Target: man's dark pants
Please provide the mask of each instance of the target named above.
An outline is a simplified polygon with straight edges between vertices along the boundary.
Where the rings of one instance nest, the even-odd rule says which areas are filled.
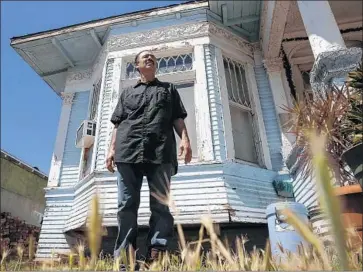
[[[150,205],[151,215],[149,223],[150,229],[146,243],[150,254],[150,249],[165,251],[173,235],[173,231],[174,219],[170,212],[169,207],[154,197],[154,194],[166,197],[169,192],[171,173],[172,168],[170,164],[138,164],[116,163],[118,172],[121,174],[117,181],[118,189],[118,211],[117,215],[118,225],[118,234],[115,245],[114,256],[118,257],[123,249],[127,251],[130,244],[136,250],[137,226],[137,216],[140,203],[140,193],[142,184],[143,176],[147,177],[150,193]]]

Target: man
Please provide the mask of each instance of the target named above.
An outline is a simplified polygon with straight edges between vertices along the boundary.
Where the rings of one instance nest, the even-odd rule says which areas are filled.
[[[157,61],[154,55],[149,51],[141,51],[135,58],[135,66],[140,74],[140,79],[135,85],[125,89],[120,96],[118,103],[111,118],[114,128],[109,152],[107,157],[106,164],[108,170],[114,172],[115,164],[121,177],[118,181],[118,236],[116,240],[114,253],[115,257],[119,256],[120,251],[124,249],[128,251],[128,247],[136,248],[137,226],[137,214],[140,202],[140,193],[143,176],[146,176],[149,184],[151,217],[149,222],[150,229],[147,241],[148,250],[147,259],[151,261],[155,259],[160,251],[165,251],[172,237],[174,221],[168,206],[160,202],[155,198],[154,194],[168,196],[170,178],[177,173],[178,166],[174,128],[181,139],[179,155],[184,157],[185,163],[190,163],[192,152],[187,130],[184,121],[187,114],[178,92],[172,83],[161,82],[155,77]]]

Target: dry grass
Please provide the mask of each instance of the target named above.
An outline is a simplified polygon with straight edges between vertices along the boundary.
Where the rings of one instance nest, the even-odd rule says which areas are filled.
[[[289,270],[297,271],[306,270],[362,270],[362,246],[358,247],[352,245],[357,238],[356,234],[350,230],[345,230],[341,221],[340,212],[340,204],[333,193],[329,172],[329,168],[324,148],[325,137],[311,134],[311,149],[314,155],[313,164],[318,183],[323,211],[331,218],[333,235],[335,242],[333,247],[324,247],[322,241],[312,232],[310,227],[301,221],[298,217],[288,210],[283,211],[289,223],[312,245],[308,248],[300,247],[298,253],[293,254],[281,248],[282,253],[285,253],[286,259],[278,260],[272,257],[269,243],[268,241],[264,250],[255,249],[248,253],[244,245],[246,241],[243,237],[236,237],[236,252],[232,251],[230,247],[219,239],[214,227],[213,222],[209,216],[202,217],[198,240],[187,244],[181,225],[177,225],[177,229],[180,243],[180,254],[174,255],[167,253],[160,255],[159,259],[143,270],[158,271],[208,271],[212,270],[225,271],[266,271]],[[102,233],[102,216],[99,212],[99,201],[96,194],[91,203],[91,210],[88,220],[88,239],[91,252],[91,258],[86,258],[84,254],[84,245],[80,245],[64,260],[53,258],[48,262],[37,263],[29,260],[23,260],[23,250],[20,246],[17,251],[18,255],[17,260],[7,261],[9,251],[3,251],[1,262],[1,270],[14,270],[18,271],[25,270],[69,270],[116,271],[120,263],[128,262],[129,271],[132,271],[136,260],[131,250],[127,259],[126,252],[122,253],[120,257],[115,260],[108,258],[99,255]],[[155,195],[159,201],[169,205],[178,217],[178,211],[170,195],[166,196]],[[211,250],[205,253],[202,249],[203,242],[210,242]],[[205,231],[208,235],[209,239],[203,239]],[[29,256],[34,256],[34,252],[29,252]],[[33,247],[29,247],[33,251]]]

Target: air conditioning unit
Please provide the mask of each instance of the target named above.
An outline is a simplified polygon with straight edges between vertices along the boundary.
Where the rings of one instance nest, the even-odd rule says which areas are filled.
[[[96,122],[94,121],[88,120],[84,120],[81,124],[77,130],[76,139],[75,144],[77,148],[89,148],[94,142],[94,140],[96,132]]]

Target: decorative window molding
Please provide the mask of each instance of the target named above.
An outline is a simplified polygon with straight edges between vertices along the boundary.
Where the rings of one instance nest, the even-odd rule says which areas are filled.
[[[186,45],[192,44],[194,39],[213,36],[223,40],[237,48],[249,56],[253,56],[252,51],[252,47],[250,43],[227,30],[210,22],[199,22],[195,23],[177,25],[141,32],[135,32],[109,37],[102,48],[95,61],[90,71],[97,71],[99,66],[103,66],[109,53],[124,50],[128,50],[134,48],[146,46],[167,47],[165,43],[172,43],[178,41],[182,41]],[[71,75],[69,81],[82,79],[89,76],[88,72],[84,73],[76,73]]]
[[[246,75],[246,66],[223,55],[223,62],[227,88],[231,120],[235,154],[235,159],[257,164],[261,164],[261,154],[259,154],[259,142],[257,141],[259,138],[255,117],[254,119],[255,112],[248,87]]]
[[[156,75],[161,75],[165,74],[181,72],[193,70],[193,56],[192,52],[187,54],[181,54],[172,56],[157,58],[157,68]],[[126,74],[125,79],[131,79],[138,78],[139,74],[133,62],[128,62],[126,65]]]
[[[89,120],[96,120],[97,118],[98,107],[100,94],[102,79],[101,77],[93,86],[92,96],[90,101],[89,112]]]
[[[88,68],[88,69],[80,71],[70,72],[67,78],[67,81],[68,83],[76,81],[86,80],[91,78],[93,73],[93,68]]]
[[[66,105],[72,105],[73,101],[73,100],[75,93],[70,93],[62,92],[61,95],[62,101],[63,99],[63,104]]]

